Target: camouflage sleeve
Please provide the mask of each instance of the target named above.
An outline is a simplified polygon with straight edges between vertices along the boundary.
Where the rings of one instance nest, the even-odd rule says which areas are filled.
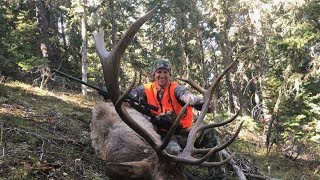
[[[203,99],[200,98],[193,94],[187,89],[184,86],[180,85],[178,86],[177,86],[174,92],[176,97],[179,101],[180,103],[185,104],[185,103],[190,102],[190,105],[196,109],[200,111],[204,102]]]
[[[147,102],[147,98],[146,95],[143,84],[142,86],[139,86],[133,89],[132,90],[130,93],[132,95],[136,98],[141,102]]]

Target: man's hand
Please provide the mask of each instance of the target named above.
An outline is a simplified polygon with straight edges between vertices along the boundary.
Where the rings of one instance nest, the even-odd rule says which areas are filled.
[[[169,130],[172,125],[174,120],[171,119],[167,116],[168,117],[164,116],[155,116],[151,118],[151,122],[156,126],[159,128],[163,128],[167,130]],[[182,125],[179,123],[176,128],[176,133],[180,132],[181,128],[182,130]]]

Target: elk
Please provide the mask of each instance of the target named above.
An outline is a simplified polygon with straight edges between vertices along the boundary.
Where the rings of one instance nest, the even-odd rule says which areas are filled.
[[[196,165],[208,167],[215,166],[220,166],[229,161],[233,157],[217,162],[209,162],[208,159],[212,154],[220,151],[229,146],[236,138],[241,128],[242,122],[233,135],[226,143],[209,148],[198,149],[194,147],[195,142],[200,133],[209,128],[219,127],[231,122],[238,116],[239,112],[223,122],[208,124],[204,123],[203,120],[208,110],[210,100],[214,90],[222,78],[235,63],[230,64],[216,79],[208,89],[204,89],[190,79],[183,80],[203,95],[204,103],[201,112],[189,133],[185,147],[179,155],[172,155],[167,153],[165,149],[173,135],[181,117],[185,113],[188,103],[183,108],[168,131],[166,136],[162,140],[147,116],[143,115],[131,107],[125,106],[123,102],[132,89],[135,83],[136,75],[134,76],[133,81],[128,89],[123,93],[120,92],[119,83],[119,78],[121,58],[130,42],[139,29],[156,10],[156,7],[136,20],[129,28],[116,46],[109,52],[105,49],[104,34],[102,30],[93,33],[97,53],[101,62],[106,86],[110,96],[111,102],[104,102],[97,105],[93,108],[92,120],[90,125],[92,145],[99,157],[106,161],[107,167],[112,173],[123,178],[132,178],[164,180],[175,179],[188,179],[184,173],[184,168],[186,164]]]

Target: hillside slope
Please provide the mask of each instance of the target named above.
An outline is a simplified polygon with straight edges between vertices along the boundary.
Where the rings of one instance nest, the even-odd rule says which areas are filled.
[[[0,126],[1,130],[0,137],[0,179],[94,179],[108,179],[105,164],[95,154],[90,142],[89,127],[91,116],[91,109],[95,103],[102,100],[98,97],[89,96],[85,98],[79,94],[72,92],[47,91],[25,84],[17,82],[11,82],[6,84],[0,84]],[[320,171],[319,148],[307,147],[312,153],[304,155],[294,161],[289,159],[280,151],[273,151],[267,155],[263,146],[263,138],[261,129],[252,129],[253,126],[248,120],[241,132],[239,139],[231,147],[232,151],[236,152],[237,163],[243,165],[241,168],[251,165],[251,170],[253,169],[259,172],[264,176],[268,175],[268,168],[271,177],[281,179],[305,179],[316,180],[320,179]],[[232,179],[233,172],[230,171],[228,179]],[[233,127],[228,127],[231,132]],[[228,166],[227,170],[232,170]]]
[[[89,132],[89,128],[91,108],[96,100],[91,98],[86,99],[77,94],[61,92],[50,92],[21,83],[15,82],[0,85],[0,123],[1,127],[0,176],[5,179],[80,179],[107,179],[104,163],[98,159],[91,147]]]

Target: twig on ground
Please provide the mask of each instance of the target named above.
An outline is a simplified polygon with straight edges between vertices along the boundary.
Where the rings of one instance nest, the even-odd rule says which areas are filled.
[[[40,139],[44,141],[45,140],[49,142],[55,142],[57,144],[55,141],[63,142],[67,142],[80,146],[84,147],[91,144],[80,141],[75,140],[68,138],[52,137],[49,138],[45,137],[42,136],[36,133],[28,131],[18,128],[15,127],[13,128],[8,127],[10,128],[6,128],[4,129],[9,131],[8,132],[12,131],[21,132],[35,136]]]
[[[57,144],[66,143],[71,143],[75,145],[79,146],[83,148],[91,145],[89,144],[91,143],[87,143],[79,141],[74,140],[69,138],[53,137],[47,138],[49,137],[45,137],[34,132],[27,131],[19,128],[13,127],[3,128],[3,126],[1,126],[1,132],[0,145],[2,145],[2,136],[5,131],[7,131],[7,133],[14,132],[17,134],[23,133],[25,134],[34,136],[41,140],[42,140],[42,144],[40,150],[38,150],[39,159],[41,162],[43,158],[45,153],[44,146],[45,148],[45,142]],[[4,156],[4,146],[2,156]]]
[[[253,174],[247,173],[244,174],[247,176],[249,176],[255,178],[263,179],[267,180],[271,178],[265,176]]]
[[[231,165],[235,173],[236,173],[240,180],[245,180],[247,179],[244,173],[236,163],[232,158],[229,162]],[[224,148],[221,152],[224,157],[227,158],[231,157],[229,153],[228,153]]]
[[[247,180],[246,176],[245,176],[243,171],[241,169],[236,163],[234,159],[231,159],[229,162],[234,171],[237,175],[239,178],[239,180]],[[228,150],[225,149],[221,150],[222,155],[226,158],[230,158],[232,156],[226,151]],[[220,144],[220,140],[218,136],[216,136],[216,140],[218,144]]]
[[[4,156],[5,152],[3,140],[3,123],[1,123],[0,128],[1,128],[0,132],[1,130],[0,135],[0,147],[2,147],[2,155],[0,156]]]

